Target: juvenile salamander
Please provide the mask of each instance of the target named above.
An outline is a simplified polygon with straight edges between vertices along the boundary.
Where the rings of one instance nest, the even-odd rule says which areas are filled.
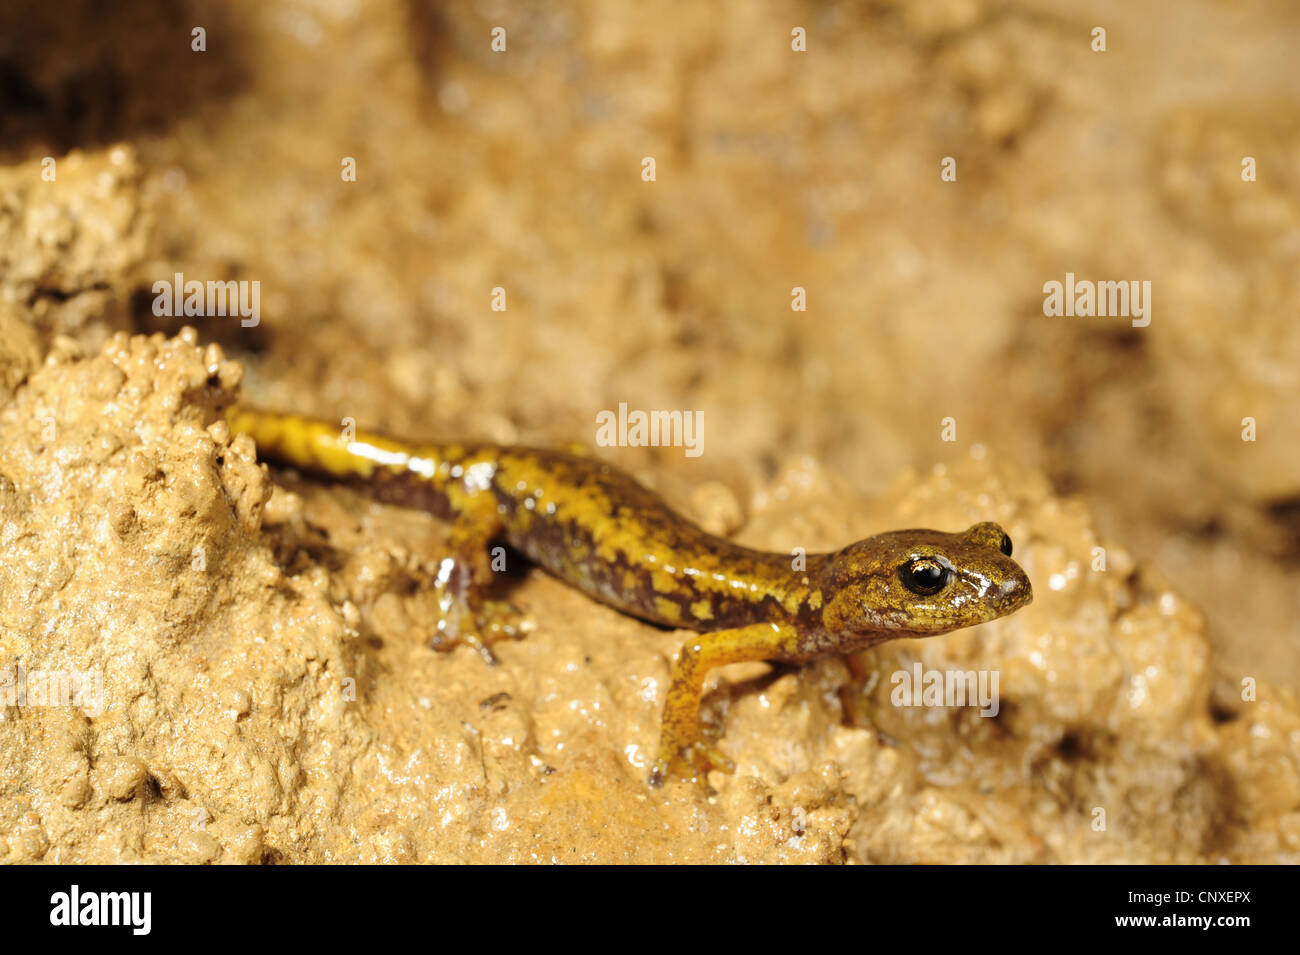
[[[932,636],[980,624],[1016,611],[1032,601],[1031,581],[1012,557],[1011,540],[996,523],[979,523],[960,533],[905,529],[870,537],[832,553],[807,555],[804,570],[793,570],[792,555],[752,550],[711,534],[672,510],[660,497],[608,463],[580,454],[478,443],[411,444],[366,431],[346,436],[338,426],[317,420],[237,408],[227,414],[233,431],[250,435],[263,455],[294,467],[361,483],[381,501],[422,508],[451,521],[450,556],[440,564],[437,583],[445,619],[438,624],[445,643],[465,642],[491,658],[484,638],[510,629],[503,605],[483,598],[490,579],[489,544],[500,539],[566,583],[623,612],[662,625],[700,631],[685,642],[673,666],[664,707],[659,747],[650,782],[658,787],[669,775],[704,781],[711,769],[734,771],[733,762],[700,735],[697,709],[707,671],[727,663],[760,660],[803,661],[822,655],[855,652],[892,638]]]

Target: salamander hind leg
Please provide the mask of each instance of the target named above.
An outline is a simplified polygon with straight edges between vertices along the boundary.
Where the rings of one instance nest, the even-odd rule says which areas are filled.
[[[494,507],[484,499],[484,506],[462,511],[458,516],[449,538],[450,554],[439,563],[435,585],[439,608],[437,630],[432,642],[433,649],[446,651],[462,643],[479,652],[489,664],[496,664],[496,658],[489,645],[496,640],[520,635],[519,611],[507,601],[487,599],[484,594],[491,586],[494,576],[489,548],[502,528]]]
[[[788,658],[795,653],[797,634],[791,626],[769,623],[763,623],[744,627],[694,636],[685,643],[674,664],[664,706],[658,755],[650,777],[650,785],[659,787],[669,776],[692,780],[707,788],[707,773],[715,769],[731,773],[735,765],[716,747],[702,739],[698,719],[699,703],[705,676],[715,667],[730,663]]]

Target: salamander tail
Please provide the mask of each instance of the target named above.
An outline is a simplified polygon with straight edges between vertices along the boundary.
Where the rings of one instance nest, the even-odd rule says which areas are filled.
[[[372,479],[377,470],[405,471],[412,466],[414,456],[410,446],[377,434],[358,431],[340,424],[295,415],[266,412],[236,405],[227,411],[227,420],[234,434],[249,434],[256,443],[260,457],[305,470],[340,478]]]

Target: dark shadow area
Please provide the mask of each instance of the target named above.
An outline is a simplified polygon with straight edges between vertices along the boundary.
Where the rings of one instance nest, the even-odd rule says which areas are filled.
[[[0,161],[18,161],[43,152],[60,155],[75,147],[92,148],[165,130],[197,113],[208,101],[228,99],[244,86],[247,70],[242,66],[250,44],[235,29],[226,8],[216,0],[67,0],[52,4],[38,0],[6,0],[0,7]],[[205,29],[206,52],[193,51],[192,30]]]
[[[425,88],[436,99],[436,88],[441,72],[440,66],[445,57],[448,44],[449,24],[443,9],[444,5],[440,0],[406,0],[407,19],[410,25],[409,36],[412,50],[424,81]]]

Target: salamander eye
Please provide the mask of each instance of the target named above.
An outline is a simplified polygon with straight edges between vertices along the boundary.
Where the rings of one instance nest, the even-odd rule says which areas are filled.
[[[918,558],[899,567],[898,571],[900,579],[907,589],[918,595],[933,595],[943,589],[949,581],[949,570],[933,558]]]
[[[1006,556],[1010,557],[1012,554],[1013,547],[1011,539],[1004,533],[1001,540],[1000,547],[1001,552]]]

